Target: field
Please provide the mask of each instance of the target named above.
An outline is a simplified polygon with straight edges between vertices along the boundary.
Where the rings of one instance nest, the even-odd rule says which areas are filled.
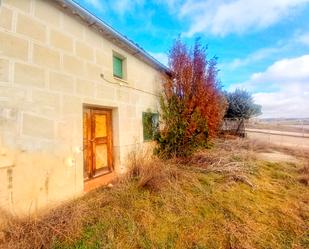
[[[200,248],[291,248],[300,249],[309,247],[309,151],[301,151],[238,139],[216,140],[210,148],[200,151],[190,158],[162,161],[139,152],[133,153],[128,161],[130,169],[127,175],[117,180],[112,187],[104,187],[50,211],[24,219],[9,217],[1,232],[0,241],[0,248],[90,248]]]
[[[293,132],[303,134],[309,134],[309,119],[260,119],[256,120],[253,120],[248,123],[247,128],[277,131],[289,132]]]
[[[272,144],[279,145],[287,146],[300,149],[309,149],[309,120],[307,119],[300,120],[292,119],[270,119],[268,120],[254,120],[246,124],[246,132],[248,137],[252,139],[256,139],[263,142]]]

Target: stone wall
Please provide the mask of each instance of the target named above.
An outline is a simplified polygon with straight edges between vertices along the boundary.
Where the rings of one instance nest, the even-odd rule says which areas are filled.
[[[33,212],[47,205],[51,205],[83,193],[82,111],[84,103],[113,109],[113,136],[115,169],[117,173],[125,172],[125,160],[128,152],[143,143],[142,120],[142,112],[150,109],[154,111],[158,109],[157,95],[160,87],[161,77],[160,73],[152,67],[111,43],[76,17],[68,14],[50,0],[2,0],[0,11],[0,208],[5,209],[17,214]],[[125,81],[115,79],[112,74],[112,59],[113,51],[126,57],[127,77]]]

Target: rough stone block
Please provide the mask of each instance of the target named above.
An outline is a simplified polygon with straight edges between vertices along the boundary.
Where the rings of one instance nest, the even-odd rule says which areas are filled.
[[[137,110],[135,106],[133,105],[127,105],[126,108],[126,115],[131,118],[136,118],[137,116]]]
[[[84,74],[84,62],[81,60],[80,60],[73,56],[64,55],[63,58],[63,64],[65,71],[74,75],[78,75],[83,76]]]
[[[33,60],[36,64],[44,66],[49,68],[58,69],[60,68],[60,56],[59,52],[56,51],[39,45],[34,44],[33,51]]]
[[[83,39],[84,35],[84,31],[85,25],[77,18],[73,16],[69,15],[63,15],[62,24],[63,22],[63,29],[70,34],[74,36],[80,38],[78,39]]]
[[[1,7],[0,10],[0,27],[5,28],[3,29],[11,30],[12,26],[12,19],[13,15],[12,10],[9,9],[4,7]]]
[[[0,59],[0,81],[8,82],[9,80],[9,61],[5,59]]]
[[[92,61],[94,60],[94,56],[93,49],[89,46],[84,43],[80,42],[76,42],[76,55],[82,58],[87,60]]]
[[[27,12],[31,11],[30,10],[30,7],[31,1],[25,0],[3,0],[6,5],[12,6],[19,9],[20,10]]]
[[[81,98],[73,96],[65,95],[63,95],[62,102],[62,110],[63,114],[74,114],[78,116],[81,115],[82,109],[82,102]]]
[[[50,41],[51,45],[55,47],[66,51],[71,52],[73,51],[73,41],[71,37],[61,32],[54,30],[53,29],[50,33]]]
[[[0,50],[0,54],[8,57],[13,58],[25,60],[28,58],[28,42],[25,40],[14,36],[7,33],[3,32],[0,31],[0,45],[1,43]]]
[[[96,93],[96,97],[99,99],[104,99],[115,100],[116,92],[115,88],[111,86],[106,85],[101,83],[102,84],[98,84]]]
[[[18,15],[17,28],[17,32],[21,34],[25,35],[39,41],[44,42],[46,41],[46,26],[42,24],[30,17],[20,14]]]
[[[49,3],[51,2],[47,0],[36,0],[38,1],[34,1],[35,5],[34,12],[35,16],[37,17],[44,22],[45,22],[49,25],[53,25],[59,28],[60,24],[61,11]]]
[[[31,110],[32,113],[35,113],[43,117],[51,118],[52,119],[56,119],[59,117],[60,113],[60,95],[57,93],[53,93],[45,91],[39,90],[33,90],[32,95],[32,99],[31,104],[33,105],[29,108],[31,109],[27,108],[27,110]]]
[[[128,103],[130,100],[130,94],[128,89],[117,89],[117,99],[118,101]]]
[[[93,28],[87,28],[85,31],[85,39],[87,42],[87,43],[91,44],[92,47],[98,48],[102,48],[102,42],[103,38],[102,37],[97,31],[92,29]]]
[[[79,79],[77,79],[76,82],[76,92],[81,95],[92,96],[94,96],[95,88],[95,84],[94,84],[90,81],[83,80]]]
[[[40,87],[44,87],[45,85],[45,73],[43,69],[29,65],[20,63],[15,63],[15,68],[14,83],[26,86]]]
[[[24,113],[23,116],[22,130],[22,134],[30,136],[43,138],[46,139],[53,139],[54,137],[54,121],[48,119],[33,115]]]
[[[87,79],[90,79],[96,81],[101,81],[102,79],[101,80],[101,75],[103,72],[102,68],[96,65],[97,64],[87,63],[86,68],[86,75]]]
[[[34,90],[32,93],[32,100],[34,105],[43,107],[48,108],[54,109],[59,111],[60,103],[60,95],[56,93],[47,92],[47,91],[38,90]]]
[[[96,63],[100,65],[104,65],[105,60],[104,53],[100,50],[96,50]]]
[[[51,90],[63,92],[70,93],[74,92],[74,82],[73,77],[63,74],[54,72],[50,72],[49,85],[49,86]]]

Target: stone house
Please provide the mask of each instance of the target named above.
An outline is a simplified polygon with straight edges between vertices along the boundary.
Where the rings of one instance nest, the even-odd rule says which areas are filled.
[[[147,141],[143,127],[143,112],[150,110],[155,115],[158,110],[158,94],[161,88],[162,76],[168,74],[168,69],[135,44],[71,0],[2,0],[0,7],[0,209],[19,214],[28,214],[40,209],[80,195],[86,191],[107,183],[117,175],[125,171],[125,162],[129,152],[139,147],[144,147]]]

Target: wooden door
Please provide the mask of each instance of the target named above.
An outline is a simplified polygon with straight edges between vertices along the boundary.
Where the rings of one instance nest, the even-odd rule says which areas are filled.
[[[92,108],[84,108],[83,124],[84,126],[84,179],[88,180],[111,173],[113,170],[112,140],[112,115],[111,110],[106,109]]]

